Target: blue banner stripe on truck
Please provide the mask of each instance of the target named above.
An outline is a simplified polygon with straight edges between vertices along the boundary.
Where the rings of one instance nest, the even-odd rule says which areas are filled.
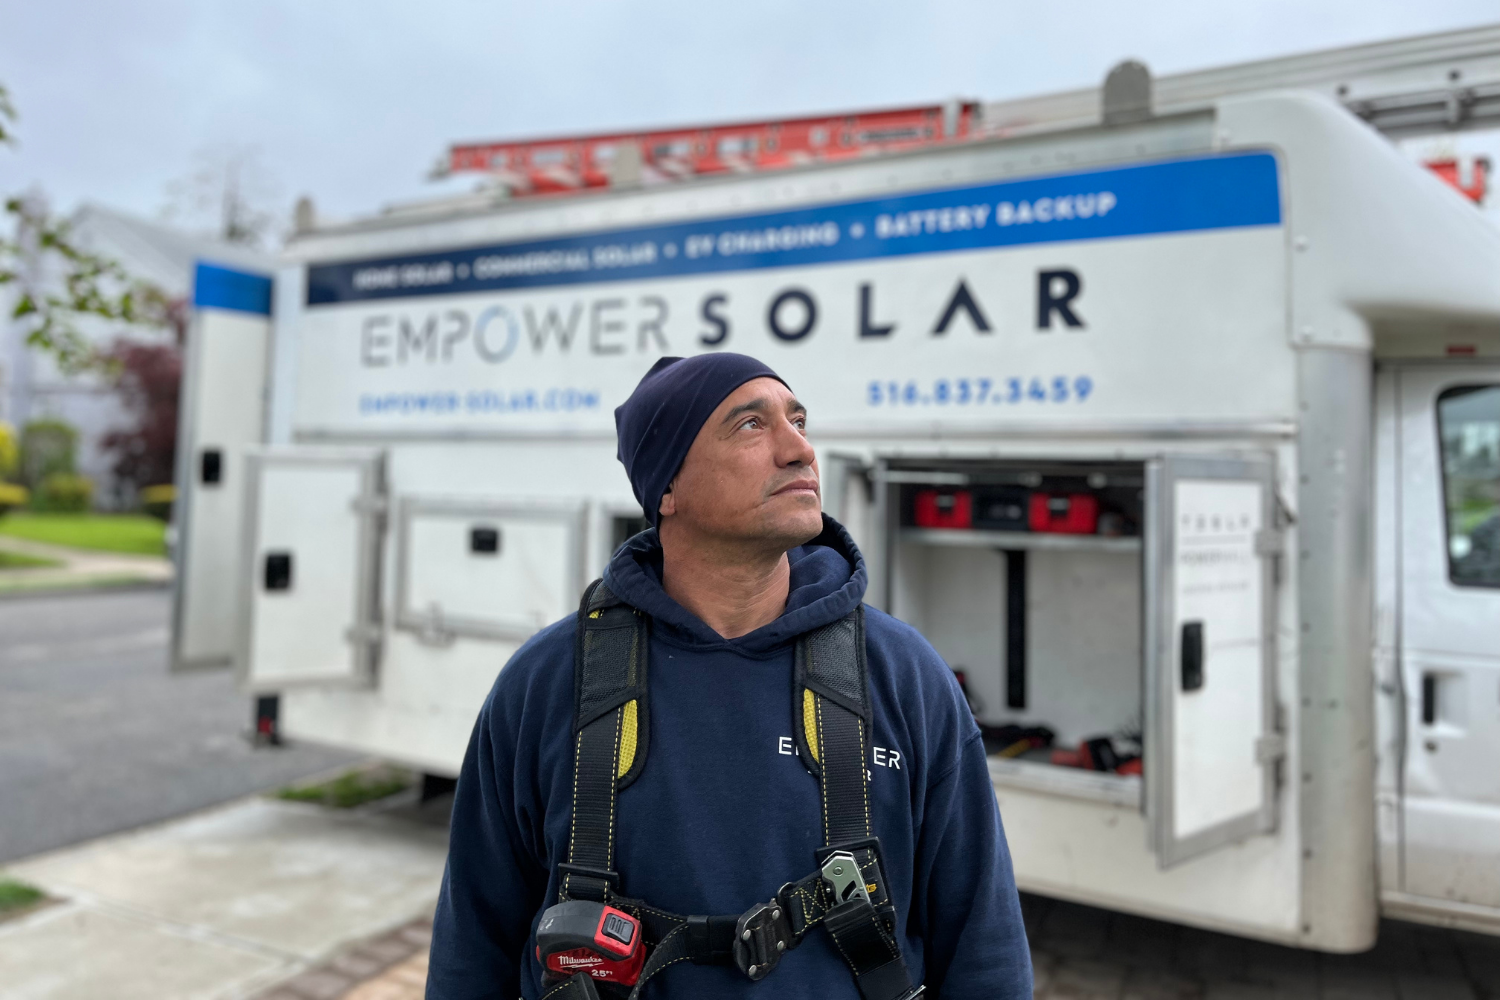
[[[1048,243],[1281,224],[1281,211],[1276,160],[1267,152],[1200,157],[832,204],[793,210],[588,233],[581,235],[308,267],[307,304],[313,304],[655,278],[776,267],[802,266],[911,255]]]
[[[193,303],[197,308],[214,308],[265,315],[271,315],[272,280],[266,276],[239,271],[199,261],[195,268]]]

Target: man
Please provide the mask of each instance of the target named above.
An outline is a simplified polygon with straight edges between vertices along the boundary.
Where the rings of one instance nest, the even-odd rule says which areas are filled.
[[[583,995],[595,985],[544,978],[537,937],[565,922],[542,917],[564,895],[573,909],[611,902],[642,920],[641,936],[662,952],[647,968],[646,998],[841,997],[914,996],[904,983],[926,986],[924,997],[1029,999],[1033,993],[1029,955],[1011,867],[979,732],[951,671],[917,631],[874,609],[859,610],[867,578],[863,559],[844,528],[821,514],[817,461],[806,435],[806,411],[777,374],[745,355],[718,354],[659,361],[616,413],[620,461],[654,525],[614,553],[599,595],[587,597],[585,629],[615,600],[626,622],[650,623],[647,662],[649,758],[604,793],[609,806],[580,810],[585,825],[607,815],[612,864],[579,865],[575,780],[586,784],[583,728],[575,726],[575,657],[584,656],[574,616],[538,632],[506,665],[479,716],[457,787],[448,864],[435,921],[427,995],[432,1000]],[[851,810],[820,800],[820,784],[834,781],[834,749],[809,750],[797,727],[823,719],[797,719],[798,639],[856,619],[863,623],[870,730],[855,722],[865,766],[853,765],[865,799]],[[842,908],[829,873],[831,812],[865,823],[879,847],[853,845],[866,888],[846,884]],[[873,973],[855,934],[896,955]],[[691,915],[730,915],[698,923],[697,953],[675,952],[691,945]],[[789,909],[807,927],[799,936],[786,930]],[[731,940],[750,957],[728,959]]]

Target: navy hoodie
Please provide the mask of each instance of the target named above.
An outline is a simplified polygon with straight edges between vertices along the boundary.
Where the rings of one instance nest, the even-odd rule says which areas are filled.
[[[650,529],[620,547],[604,576],[613,593],[654,619],[649,654],[649,747],[644,771],[619,795],[616,858],[623,893],[677,914],[738,914],[812,871],[822,838],[818,783],[796,756],[793,727],[793,650],[796,637],[850,613],[862,600],[867,578],[862,558],[845,529],[825,517],[825,532],[813,542],[790,552],[790,593],[780,618],[740,639],[723,639],[664,592],[657,532]],[[879,837],[903,953],[914,983],[925,982],[932,997],[1028,1000],[1033,994],[1030,958],[1009,856],[979,732],[950,669],[918,632],[891,616],[866,608],[867,653],[874,718],[869,776],[874,832]],[[479,715],[456,790],[448,861],[435,920],[427,1000],[537,999],[545,992],[533,934],[543,909],[558,899],[557,863],[565,861],[572,805],[574,617],[539,631],[505,666]],[[646,1000],[793,997],[859,1000],[854,978],[825,931],[815,927],[763,982],[753,983],[732,967],[678,963],[652,979],[643,992]]]

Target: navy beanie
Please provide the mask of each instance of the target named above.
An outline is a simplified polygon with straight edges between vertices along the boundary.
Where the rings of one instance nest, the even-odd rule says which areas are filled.
[[[685,358],[664,356],[645,374],[627,401],[615,410],[619,459],[624,466],[634,493],[651,525],[658,524],[660,502],[687,455],[700,429],[720,403],[739,387],[756,378],[769,377],[786,384],[773,370],[754,358],[734,353],[714,353]]]

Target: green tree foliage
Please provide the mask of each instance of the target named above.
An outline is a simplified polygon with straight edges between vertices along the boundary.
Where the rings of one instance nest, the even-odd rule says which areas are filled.
[[[60,474],[69,475],[76,471],[77,430],[64,421],[43,419],[30,422],[23,427],[21,438],[21,482],[32,489],[36,489],[49,477]]]
[[[86,477],[72,473],[54,473],[45,477],[31,498],[32,508],[40,512],[53,513],[84,513],[90,509],[93,492],[92,482]]]
[[[0,144],[10,144],[14,142],[11,130],[16,114],[14,107],[4,86],[0,84]]]
[[[0,518],[10,510],[25,505],[29,498],[29,493],[23,486],[6,481],[17,472],[19,465],[19,446],[16,434],[10,424],[0,421]]]
[[[8,479],[16,472],[19,460],[19,443],[14,430],[10,424],[0,421],[0,482]]]
[[[119,264],[76,246],[65,221],[52,218],[40,195],[8,197],[3,204],[10,234],[0,234],[0,286],[14,286],[17,290],[10,318],[29,322],[27,344],[53,355],[64,371],[74,372],[107,363],[78,331],[77,320],[86,315],[124,323],[158,325],[165,323],[170,302],[160,290],[131,278]],[[0,145],[14,144],[17,114],[5,88],[0,85]]]

